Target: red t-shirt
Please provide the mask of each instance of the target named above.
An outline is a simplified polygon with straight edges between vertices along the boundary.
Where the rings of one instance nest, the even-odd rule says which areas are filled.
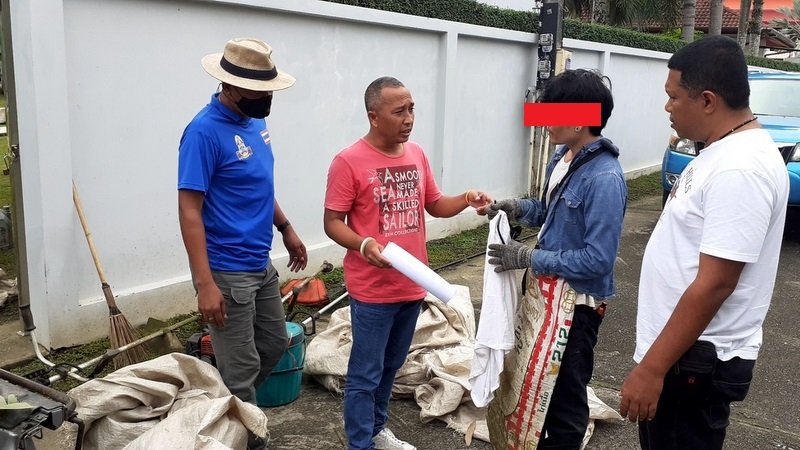
[[[362,139],[336,155],[329,169],[325,202],[325,208],[346,214],[346,221],[349,227],[363,237],[374,237],[383,247],[392,241],[427,265],[425,215],[425,205],[436,201],[442,197],[431,170],[428,159],[419,145],[410,141],[404,143],[403,152],[400,156],[387,156]],[[374,303],[387,303],[421,299],[427,294],[425,290],[393,268],[383,269],[370,265],[360,254],[358,250],[348,250],[344,259],[345,282],[350,295],[359,300]]]

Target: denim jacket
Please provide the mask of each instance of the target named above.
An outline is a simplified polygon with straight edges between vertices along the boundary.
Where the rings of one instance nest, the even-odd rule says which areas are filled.
[[[518,221],[532,227],[542,226],[538,249],[532,253],[531,266],[536,274],[560,275],[578,292],[594,296],[599,301],[614,295],[613,271],[620,240],[627,199],[627,187],[621,167],[618,161],[619,149],[607,138],[599,138],[579,151],[571,164],[576,163],[591,153],[601,150],[606,151],[579,168],[571,175],[571,179],[562,185],[544,210],[539,199],[520,199],[521,214]],[[562,146],[555,152],[546,169],[548,180],[556,164],[566,152],[566,146]]]

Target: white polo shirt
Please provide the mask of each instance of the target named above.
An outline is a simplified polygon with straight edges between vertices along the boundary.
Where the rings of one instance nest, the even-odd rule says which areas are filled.
[[[774,142],[764,129],[750,129],[733,134],[705,148],[685,169],[676,183],[647,245],[643,259],[639,290],[635,360],[639,363],[667,322],[684,292],[697,275],[700,253],[746,263],[734,292],[727,298],[700,338],[716,345],[719,360],[729,360],[734,357],[755,360],[762,342],[762,325],[771,301],[775,281],[788,201],[789,183],[786,166]]]

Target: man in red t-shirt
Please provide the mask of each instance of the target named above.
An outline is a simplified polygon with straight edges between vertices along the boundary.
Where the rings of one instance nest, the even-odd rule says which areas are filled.
[[[388,404],[395,375],[406,359],[425,290],[394,269],[381,253],[388,242],[393,242],[427,264],[425,212],[435,217],[453,217],[468,207],[479,208],[492,201],[485,193],[471,190],[457,196],[445,196],[439,191],[428,160],[421,147],[409,140],[414,121],[414,102],[408,89],[395,78],[383,77],[371,82],[365,93],[365,104],[370,125],[368,134],[336,155],[329,169],[325,202],[324,225],[327,236],[348,250],[344,260],[345,282],[350,295],[353,342],[345,387],[344,416],[350,450],[390,449],[415,450],[414,446],[400,440],[386,427]]]

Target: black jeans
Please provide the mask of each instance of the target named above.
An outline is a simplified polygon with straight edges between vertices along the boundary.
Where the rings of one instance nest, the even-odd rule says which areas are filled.
[[[665,376],[664,387],[659,400],[654,420],[639,422],[639,440],[643,450],[722,450],[730,415],[730,402],[744,400],[749,389],[755,361],[736,358],[726,361],[718,360],[712,344],[697,342]],[[699,360],[697,349],[698,344],[710,345],[712,353],[711,360],[701,361],[699,365],[691,363]],[[686,359],[690,359],[688,366],[681,367],[681,362]]]
[[[597,340],[599,328],[603,318],[602,313],[584,305],[578,305],[575,309],[562,364],[558,375],[543,427],[541,440],[538,446],[538,450],[579,450],[589,422],[589,412],[587,394],[587,386],[592,376],[594,349]]]

